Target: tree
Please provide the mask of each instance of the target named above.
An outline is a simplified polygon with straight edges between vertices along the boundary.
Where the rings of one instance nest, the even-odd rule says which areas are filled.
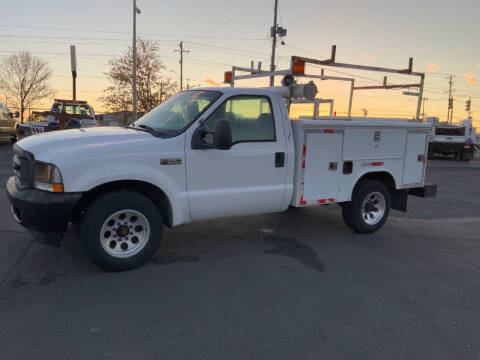
[[[44,61],[31,55],[29,52],[20,52],[4,59],[0,68],[0,86],[12,100],[14,106],[20,109],[21,121],[24,122],[24,111],[39,101],[47,97],[53,96],[54,92],[49,86],[48,82],[52,74],[52,72]]]
[[[158,53],[159,47],[157,42],[138,38],[137,43],[137,90],[138,112],[148,112],[156,106],[167,99],[176,92],[177,84],[161,72],[166,69],[162,62]],[[106,94],[99,99],[104,102],[106,108],[112,111],[128,111],[132,109],[133,96],[132,91],[132,47],[129,47],[121,57],[109,60],[110,70],[105,74],[111,85],[103,91]]]

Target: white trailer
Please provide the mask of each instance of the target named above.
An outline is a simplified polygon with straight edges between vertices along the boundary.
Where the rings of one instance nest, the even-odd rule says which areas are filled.
[[[314,120],[290,120],[286,104],[295,96],[313,101],[317,91],[312,83],[302,85],[291,82],[293,73],[286,71],[283,87],[263,88],[204,88],[187,90],[172,97],[127,128],[102,127],[54,132],[24,139],[14,146],[14,174],[7,182],[7,192],[14,218],[33,233],[38,241],[58,246],[70,221],[81,224],[81,238],[90,259],[101,268],[109,270],[126,270],[141,265],[154,254],[161,242],[164,225],[170,227],[198,220],[284,211],[291,206],[298,207],[340,204],[345,224],[358,233],[371,233],[381,228],[387,219],[391,208],[406,211],[408,194],[425,197],[435,196],[437,186],[424,184],[429,125],[399,120],[377,119]],[[229,73],[231,83],[236,78]]]

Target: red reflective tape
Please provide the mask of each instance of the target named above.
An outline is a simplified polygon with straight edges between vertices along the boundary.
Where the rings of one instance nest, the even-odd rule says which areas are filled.
[[[304,185],[304,182],[301,182],[301,185]]]
[[[336,200],[333,198],[329,198],[328,200],[329,202],[333,202]]]
[[[306,205],[307,203],[305,200],[304,202],[303,195],[301,195],[300,200],[300,205]]]
[[[321,204],[325,204],[326,203],[326,199],[320,199],[316,201],[318,202],[317,203]]]
[[[306,155],[306,145],[303,145],[303,157],[307,156]]]
[[[324,132],[326,134],[333,134],[334,132],[334,130],[330,129],[325,129]]]
[[[302,165],[302,169],[305,169],[305,160],[303,160]]]
[[[372,161],[371,166],[381,166],[385,163],[383,162],[373,162]]]

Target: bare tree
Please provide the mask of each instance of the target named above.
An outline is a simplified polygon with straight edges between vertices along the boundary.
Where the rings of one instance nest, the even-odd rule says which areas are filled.
[[[146,113],[165,100],[176,92],[177,84],[172,80],[161,73],[166,69],[162,62],[158,53],[159,48],[157,42],[138,38],[137,43],[137,88],[138,110]],[[112,111],[127,111],[132,109],[133,96],[132,93],[132,49],[130,46],[121,57],[109,60],[110,70],[105,74],[111,85],[103,91],[106,94],[99,99],[104,102],[106,108]]]
[[[49,86],[48,82],[51,76],[52,72],[48,67],[46,62],[33,56],[28,52],[20,52],[4,59],[0,71],[0,87],[4,89],[7,94],[12,100],[15,107],[19,108],[21,116],[21,122],[24,122],[24,111],[37,102],[47,97],[54,95],[54,91]]]

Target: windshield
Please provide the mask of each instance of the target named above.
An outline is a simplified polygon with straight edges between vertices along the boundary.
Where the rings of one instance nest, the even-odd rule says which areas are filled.
[[[220,97],[221,93],[214,91],[197,90],[195,91],[188,91],[182,92],[170,98],[156,107],[156,108],[146,114],[132,125],[138,127],[150,128],[156,131],[168,130],[167,131],[177,132],[187,127],[203,113],[214,101]]]

